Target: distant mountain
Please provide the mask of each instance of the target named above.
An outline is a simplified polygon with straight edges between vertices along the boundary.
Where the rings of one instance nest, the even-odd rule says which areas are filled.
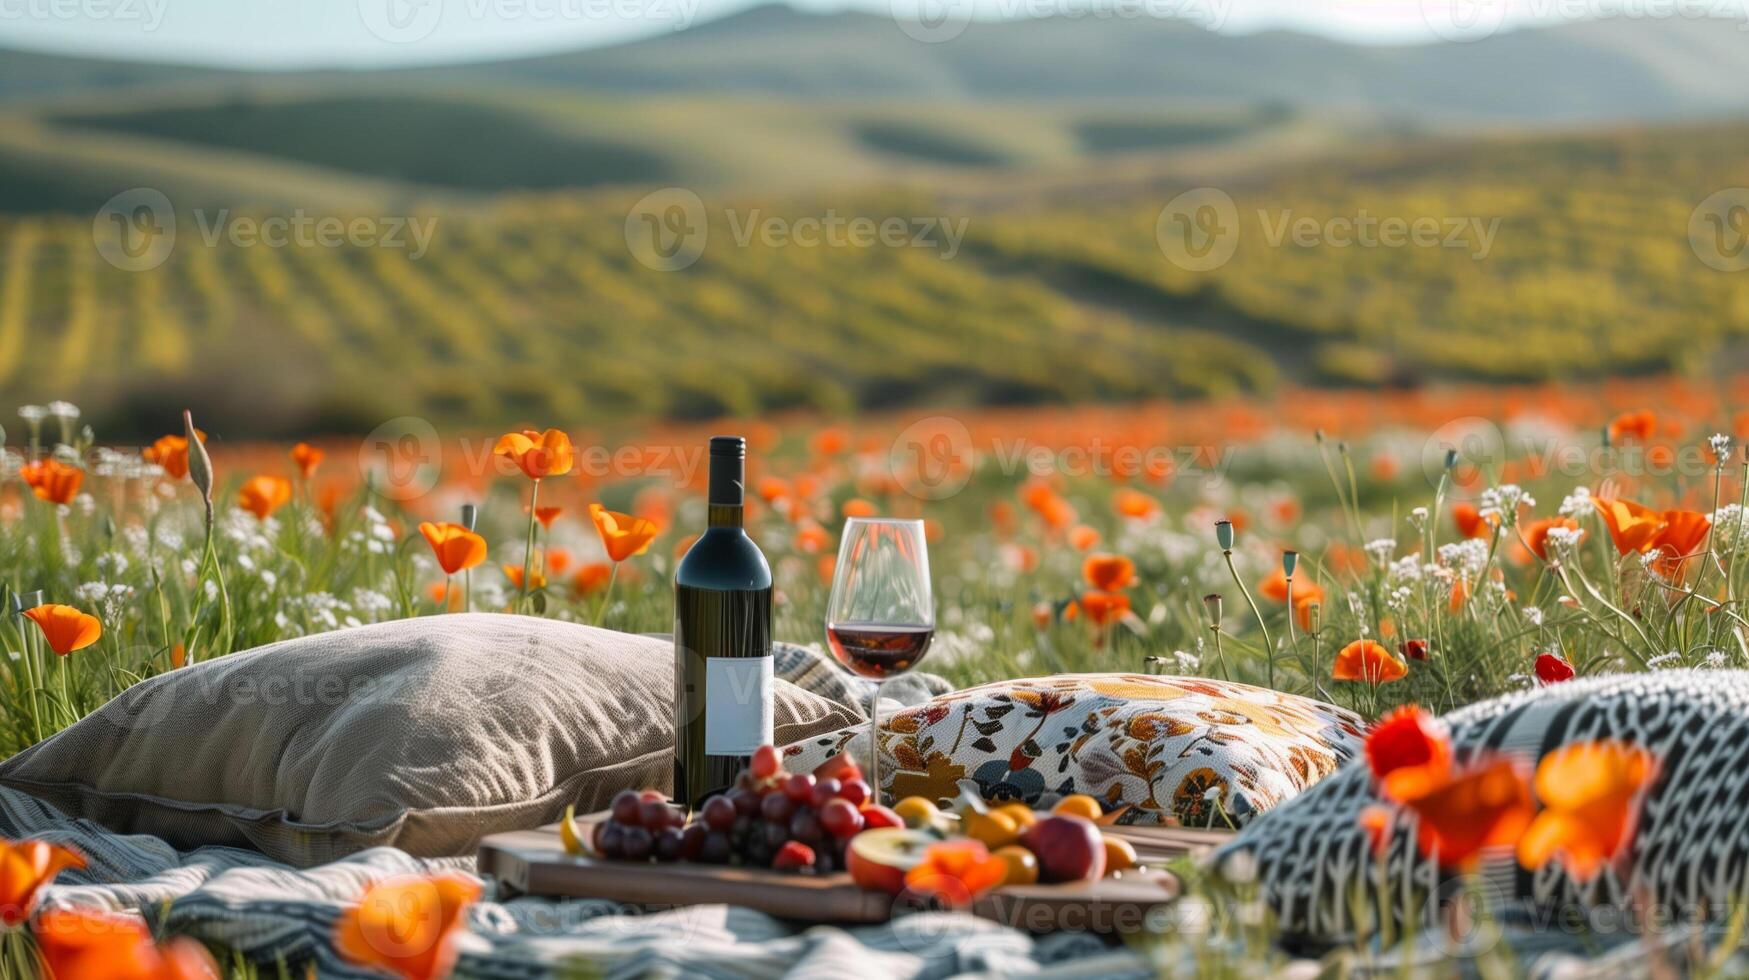
[[[649,93],[744,93],[800,98],[968,100],[1067,100],[1278,103],[1313,109],[1500,120],[1587,120],[1708,115],[1749,109],[1749,87],[1731,83],[1749,62],[1749,36],[1735,19],[1606,20],[1508,32],[1478,42],[1368,47],[1279,30],[1239,36],[1214,33],[1186,22],[1154,19],[1061,19],[970,23],[959,36],[941,43],[919,43],[888,18],[865,13],[814,14],[769,5],[676,33],[602,49],[416,72],[424,76],[463,77],[609,91]]]
[[[17,52],[0,52],[0,98],[169,82],[227,84],[250,78],[342,81],[352,91],[407,79],[449,90],[485,82],[610,93],[779,96],[790,99],[856,99],[954,101],[1087,100],[1183,104],[1280,104],[1315,110],[1480,120],[1579,121],[1706,116],[1749,110],[1749,87],[1736,83],[1749,59],[1749,36],[1737,19],[1612,19],[1506,32],[1473,42],[1368,47],[1283,30],[1241,35],[1213,33],[1183,20],[1093,18],[974,22],[949,41],[921,44],[889,18],[862,12],[811,13],[770,4],[644,40],[563,54],[488,62],[362,72],[252,73]]]

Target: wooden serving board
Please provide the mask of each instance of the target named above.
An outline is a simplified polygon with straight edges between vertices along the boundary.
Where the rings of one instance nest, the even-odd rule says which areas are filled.
[[[635,863],[566,855],[555,824],[533,830],[502,833],[485,838],[479,850],[478,871],[495,877],[511,893],[561,897],[602,898],[655,909],[704,904],[738,904],[784,918],[816,922],[879,923],[907,910],[890,896],[861,889],[846,874],[802,875],[751,868],[683,863]],[[1170,860],[1202,852],[1229,839],[1225,833],[1156,827],[1106,827],[1101,830],[1127,839],[1137,851],[1142,867],[1092,883],[1003,887],[979,899],[972,914],[1030,932],[1067,930],[1118,933],[1143,929],[1150,911],[1179,897],[1179,879],[1159,866]],[[607,817],[602,813],[578,821],[589,825]]]

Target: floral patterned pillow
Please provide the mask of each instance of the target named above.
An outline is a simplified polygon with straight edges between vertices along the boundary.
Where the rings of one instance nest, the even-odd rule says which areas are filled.
[[[1341,766],[1360,751],[1365,723],[1353,713],[1318,701],[1247,685],[1207,679],[1133,674],[1072,674],[993,683],[951,693],[881,718],[882,788],[896,798],[915,795],[937,800],[957,796],[959,780],[975,780],[987,799],[1015,799],[1034,804],[1072,793],[1092,794],[1110,809],[1127,806],[1122,823],[1174,823],[1195,827],[1235,827],[1291,798]],[[867,758],[866,725],[789,745],[790,769],[807,769],[844,750]]]

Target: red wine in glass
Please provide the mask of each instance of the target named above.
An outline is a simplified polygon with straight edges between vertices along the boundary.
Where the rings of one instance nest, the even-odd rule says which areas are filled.
[[[879,680],[910,670],[926,653],[931,643],[934,631],[932,626],[851,622],[827,625],[827,636],[835,657],[846,669],[861,677]]]

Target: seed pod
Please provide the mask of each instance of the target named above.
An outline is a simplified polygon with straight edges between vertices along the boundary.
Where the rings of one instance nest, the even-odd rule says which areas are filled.
[[[1225,552],[1229,552],[1233,549],[1234,541],[1234,530],[1231,520],[1221,520],[1216,522],[1215,527],[1218,545]]]
[[[1210,593],[1204,596],[1203,600],[1209,619],[1210,628],[1219,629],[1222,620],[1223,602],[1221,594]]]
[[[1282,557],[1282,565],[1285,577],[1291,578],[1295,573],[1297,567],[1298,555],[1297,551],[1288,550],[1283,552]]]
[[[461,506],[461,519],[460,523],[470,532],[475,531],[477,519],[477,506],[471,503],[466,503]]]
[[[210,523],[212,511],[213,470],[210,458],[192,421],[191,411],[184,409],[185,436],[188,444],[188,470],[190,479],[202,496]]]

